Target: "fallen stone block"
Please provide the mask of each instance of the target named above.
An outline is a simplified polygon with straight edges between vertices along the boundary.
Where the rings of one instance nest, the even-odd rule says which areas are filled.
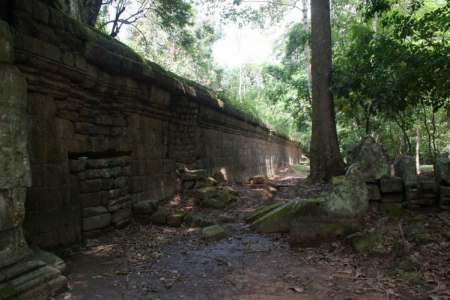
[[[155,213],[158,209],[159,203],[159,201],[155,199],[151,199],[143,201],[134,204],[133,207],[133,212],[136,214],[151,214]]]
[[[399,268],[401,270],[406,272],[415,271],[419,271],[422,269],[423,265],[416,257],[412,256],[411,255],[408,259],[400,263]]]
[[[124,228],[125,227],[131,223],[132,222],[132,218],[130,216],[129,218],[123,219],[119,221],[116,224],[115,222],[115,227],[118,229]],[[102,229],[103,234],[104,233],[104,229]]]
[[[401,208],[402,207],[402,203],[401,202],[395,203],[383,203],[383,202],[379,204],[379,211],[381,212],[385,212],[389,210],[389,207],[394,206],[399,207],[397,208]]]
[[[359,228],[366,213],[368,208],[368,192],[363,175],[359,168],[359,164],[355,164],[350,166],[345,176],[340,184],[335,185],[329,193],[318,198],[312,199],[299,199],[294,202],[291,232],[292,236],[290,240],[292,244],[301,243],[307,241],[320,243],[321,233],[327,237],[334,236],[341,236]]]
[[[196,197],[200,199],[211,198],[217,196],[217,189],[214,187],[206,187],[204,188],[196,189],[195,194]]]
[[[383,242],[383,239],[381,233],[377,231],[375,231],[370,233],[364,234],[353,239],[352,244],[353,248],[355,249],[357,253],[362,253],[367,252],[372,249],[376,247]]]
[[[217,225],[213,225],[213,226],[206,227],[201,230],[204,239],[207,240],[214,239],[218,239],[226,237],[227,235],[223,228],[221,226]]]
[[[175,212],[167,216],[167,223],[169,226],[176,227],[180,227],[182,224],[184,220],[186,213],[182,212]]]
[[[264,233],[289,232],[291,227],[291,222],[293,214],[293,210],[294,206],[297,202],[297,200],[291,200],[268,213],[261,217],[255,220],[250,226],[253,229],[259,232]]]
[[[223,187],[223,190],[229,194],[236,196],[238,196],[239,192],[229,187]]]
[[[220,209],[224,209],[226,206],[227,205],[223,202],[217,199],[213,198],[206,198],[201,201],[201,207],[207,208]]]
[[[151,222],[155,224],[160,224],[164,225],[167,224],[167,217],[173,212],[169,211],[159,211],[155,213],[151,216]]]
[[[204,217],[203,215],[196,213],[191,213],[186,216],[185,221],[186,226],[191,227],[202,227],[202,225]]]
[[[286,203],[287,202],[282,201],[278,201],[278,202],[262,208],[250,214],[245,217],[245,221],[248,223],[252,223],[253,222],[257,219],[272,211],[282,205]]]
[[[407,241],[399,240],[395,242],[393,248],[393,252],[394,256],[399,257],[412,253],[414,250],[414,246]]]
[[[190,206],[199,206],[201,203],[200,199],[193,197],[191,199],[190,197],[187,201],[187,204]]]
[[[401,192],[403,191],[403,187],[402,178],[395,176],[391,176],[388,178],[384,178],[380,180],[380,189],[382,193],[390,193]]]

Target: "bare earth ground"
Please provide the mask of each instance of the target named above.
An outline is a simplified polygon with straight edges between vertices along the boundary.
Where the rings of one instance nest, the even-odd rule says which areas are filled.
[[[263,185],[254,187],[236,183],[222,182],[221,185],[231,186],[240,192],[237,202],[231,204],[223,211],[200,209],[202,214],[207,215],[222,225],[229,237],[218,241],[207,242],[202,239],[199,228],[175,228],[151,225],[144,226],[134,223],[126,228],[86,242],[84,246],[60,253],[66,261],[69,289],[54,299],[160,299],[228,300],[333,299],[360,299],[364,300],[381,299],[450,299],[448,290],[450,269],[448,243],[438,233],[449,228],[449,213],[438,215],[431,213],[427,215],[427,220],[440,222],[441,229],[429,229],[425,223],[427,233],[437,238],[435,243],[424,246],[417,246],[413,255],[424,263],[424,267],[413,274],[412,279],[402,279],[401,273],[395,269],[404,258],[395,258],[388,254],[380,259],[362,254],[355,254],[345,241],[326,241],[322,247],[300,249],[291,247],[288,234],[262,235],[252,231],[244,221],[245,215],[271,203],[282,200],[288,201],[298,196],[306,197],[328,189],[324,184],[310,187],[301,184],[307,175],[306,171],[298,173],[289,168],[279,170],[277,176]],[[374,228],[397,232],[386,237],[384,244],[389,250],[395,240],[402,239],[399,225],[403,219],[413,216],[391,217],[382,225],[375,223],[385,215],[369,213],[366,217],[367,229]],[[160,209],[195,211],[199,208],[186,206],[187,195],[178,195],[163,204]],[[420,280],[423,285],[412,283]]]

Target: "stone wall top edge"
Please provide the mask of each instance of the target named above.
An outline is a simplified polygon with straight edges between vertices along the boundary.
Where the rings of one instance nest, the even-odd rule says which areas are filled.
[[[72,44],[65,41],[55,45],[65,51],[71,52],[84,58],[86,62],[110,74],[130,77],[145,84],[157,86],[169,92],[171,96],[184,96],[189,100],[210,108],[214,110],[260,128],[269,133],[295,143],[285,135],[275,131],[258,119],[235,108],[216,97],[214,92],[205,87],[178,76],[167,71],[156,63],[147,60],[126,45],[111,37],[66,15],[60,11],[37,0],[9,0],[12,17],[11,24],[19,34],[37,37],[48,43],[55,44],[55,40],[49,40],[46,35],[40,33],[37,24],[65,34],[67,40],[67,32],[73,40]],[[81,45],[81,49],[74,49],[73,44]],[[36,24],[27,24],[27,21],[34,21]]]

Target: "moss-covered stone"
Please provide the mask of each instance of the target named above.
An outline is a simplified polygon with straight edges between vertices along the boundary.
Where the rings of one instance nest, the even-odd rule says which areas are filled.
[[[424,245],[428,244],[433,243],[435,242],[435,238],[431,236],[424,234],[416,234],[415,237],[415,239],[419,244]]]
[[[442,231],[441,236],[448,240],[450,240],[450,231],[445,231],[447,232],[443,232]]]
[[[230,217],[224,216],[220,218],[219,221],[220,224],[223,224],[231,222],[232,220]]]
[[[333,186],[335,186],[341,184],[345,176],[343,175],[341,176],[332,177],[332,182]]]
[[[278,201],[278,202],[262,208],[250,214],[245,217],[245,221],[248,223],[251,223],[257,219],[268,213],[277,208],[285,203],[284,201]]]
[[[213,226],[206,227],[201,230],[202,234],[205,240],[214,239],[218,239],[226,237],[227,235],[223,228],[221,226],[217,225],[213,225]]]
[[[206,198],[201,201],[201,207],[207,208],[220,209],[224,209],[226,206],[227,205],[223,202],[217,199],[213,198]]]
[[[408,236],[413,236],[417,234],[424,234],[425,232],[424,227],[420,225],[415,224],[410,226],[409,226],[404,229],[404,232],[405,236],[410,237]]]
[[[398,257],[406,255],[412,253],[414,250],[414,246],[407,241],[401,240],[399,240],[394,243],[393,250],[394,255]]]
[[[238,196],[239,192],[229,187],[223,187],[223,190],[229,194],[236,196]]]
[[[442,228],[442,224],[439,222],[437,222],[433,220],[428,220],[425,225],[427,228],[432,229],[440,229]]]
[[[357,253],[361,253],[366,252],[378,246],[383,241],[381,233],[377,231],[373,231],[373,232],[365,234],[361,236],[356,238],[352,241],[352,245],[354,249],[355,249]]]
[[[251,228],[259,232],[266,233],[285,232],[289,232],[291,225],[290,225],[293,213],[293,208],[297,201],[293,200],[282,205],[261,217],[257,219],[251,224]]]
[[[176,227],[180,227],[182,224],[184,220],[184,218],[186,214],[185,212],[175,212],[167,216],[167,223],[169,226]]]
[[[418,223],[426,221],[426,216],[416,216],[411,218],[410,218],[403,221],[405,224]]]
[[[399,266],[399,269],[407,272],[412,271],[419,271],[423,266],[423,265],[416,257],[412,256],[410,256],[407,260],[403,261]]]
[[[386,248],[384,247],[375,247],[377,248],[370,249],[369,252],[369,256],[374,257],[385,257],[388,252]]]
[[[200,199],[211,198],[217,196],[217,189],[214,187],[205,187],[203,188],[197,189],[195,192],[195,196]]]
[[[154,213],[151,218],[151,222],[155,224],[167,224],[167,217],[173,213],[170,211],[159,211],[155,213]]]
[[[408,214],[408,211],[404,208],[402,206],[396,205],[389,205],[387,209],[387,213],[395,217],[398,217],[403,216]]]
[[[204,218],[204,216],[198,213],[190,213],[186,216],[185,221],[186,226],[191,227],[201,227],[202,225],[202,221]]]

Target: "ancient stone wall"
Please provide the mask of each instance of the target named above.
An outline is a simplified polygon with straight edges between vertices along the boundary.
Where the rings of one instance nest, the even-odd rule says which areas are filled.
[[[131,204],[148,199],[164,199],[176,191],[177,181],[176,170],[181,163],[191,168],[205,168],[210,176],[220,171],[230,180],[247,180],[249,176],[259,174],[272,175],[278,161],[298,162],[301,156],[301,146],[273,132],[258,121],[228,106],[213,97],[208,90],[168,74],[160,67],[147,61],[119,42],[80,23],[39,1],[18,0],[9,2],[9,23],[14,34],[14,64],[27,83],[28,143],[27,147],[30,158],[32,185],[27,189],[25,227],[32,244],[45,248],[71,245],[91,236],[125,225],[131,221]]]

